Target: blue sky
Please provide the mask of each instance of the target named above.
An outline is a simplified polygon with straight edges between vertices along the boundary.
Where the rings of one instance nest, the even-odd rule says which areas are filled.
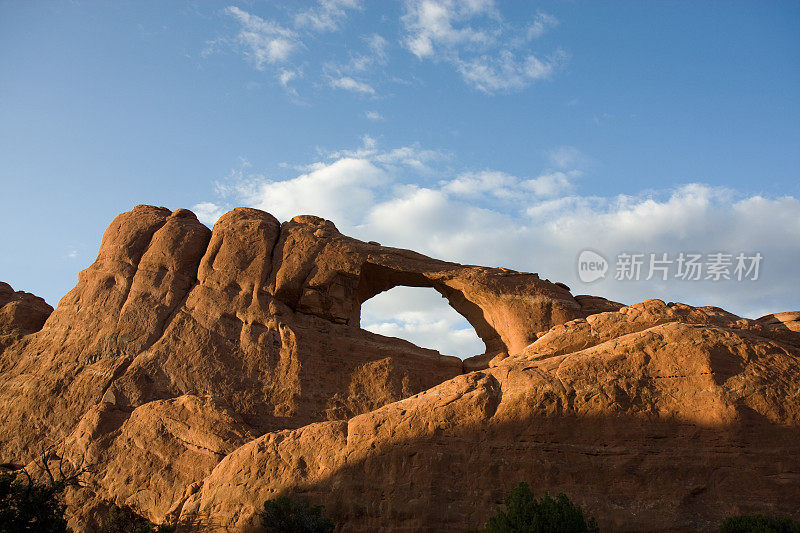
[[[77,282],[77,272],[93,261],[103,230],[115,215],[139,203],[193,208],[209,226],[221,212],[240,204],[265,208],[282,219],[308,212],[331,218],[345,233],[458,261],[528,270],[571,285],[574,293],[596,293],[630,303],[649,297],[717,305],[748,316],[800,307],[800,45],[800,5],[796,2],[596,2],[386,1],[328,0],[304,2],[0,2],[0,279],[45,297],[53,306]],[[622,251],[763,253],[762,277],[756,281],[651,281],[581,283],[576,274],[576,256],[583,248],[593,248],[611,261]],[[445,310],[427,301],[424,315],[394,316],[421,305],[417,298],[402,294],[366,316],[375,330],[420,329]],[[450,338],[464,325],[452,317],[425,339]],[[471,350],[454,340],[445,350]]]

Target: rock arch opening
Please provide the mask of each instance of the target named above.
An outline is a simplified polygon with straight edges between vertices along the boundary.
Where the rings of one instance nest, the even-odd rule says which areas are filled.
[[[350,323],[378,333],[401,337],[421,346],[434,348],[447,355],[456,355],[463,358],[482,353],[493,354],[505,351],[506,347],[497,331],[488,323],[481,308],[469,300],[458,290],[450,286],[443,280],[430,278],[421,272],[395,270],[381,265],[366,263],[362,267],[356,291],[357,302]],[[375,318],[385,317],[391,318],[393,304],[404,302],[411,303],[410,312],[423,311],[425,306],[441,313],[444,321],[450,323],[449,345],[454,347],[460,344],[468,352],[448,353],[449,348],[441,349],[428,343],[420,344],[419,339],[426,340],[425,334],[418,336],[418,341],[392,332],[408,334],[413,328],[413,319],[410,327],[403,328],[403,317],[395,315],[394,319],[381,322]],[[388,293],[372,304],[368,304],[366,321],[362,320],[362,304],[382,293]],[[415,315],[406,315],[406,318],[425,320],[425,312]],[[418,289],[412,293],[408,288],[431,288],[435,290],[422,293]],[[474,342],[467,323],[481,342]],[[418,332],[435,328],[417,328]],[[400,286],[400,291],[386,292]],[[445,300],[434,297],[435,292]],[[420,305],[414,304],[416,298]]]
[[[485,345],[468,321],[451,307],[447,303],[438,292],[430,288],[398,286],[375,296],[363,303],[361,313],[361,328],[382,335],[401,338],[422,347],[435,349],[446,355],[453,355],[463,358],[484,353]]]

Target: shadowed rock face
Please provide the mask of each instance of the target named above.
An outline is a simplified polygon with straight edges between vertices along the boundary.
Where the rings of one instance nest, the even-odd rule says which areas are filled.
[[[74,442],[96,462],[113,465],[115,451],[147,444],[127,437],[146,415],[156,421],[175,399],[236,419],[235,434],[248,437],[325,420],[345,419],[425,390],[462,372],[461,360],[359,329],[360,303],[381,291],[402,284],[434,287],[471,321],[494,353],[524,346],[539,331],[583,313],[569,292],[532,274],[446,263],[409,251],[365,243],[341,235],[331,222],[306,215],[281,225],[270,213],[240,207],[224,215],[210,232],[190,211],[141,206],[118,216],[106,230],[96,261],[79,275],[79,281],[45,323],[51,309],[35,297],[0,285],[0,326],[7,347],[2,354],[0,437],[6,455],[16,460],[28,460],[44,440]],[[143,482],[154,486],[136,493],[136,503],[158,511],[175,496],[158,492],[168,484],[184,486],[201,478],[195,469],[176,469],[162,481],[146,475]],[[225,447],[207,446],[211,462],[196,462],[211,468]],[[166,436],[164,447],[195,449],[178,438]],[[210,426],[199,441],[217,441],[217,426]]]
[[[791,337],[792,344],[765,327],[714,308],[698,308],[652,300],[555,327],[523,352],[507,357],[488,369],[459,376],[415,396],[344,421],[327,422],[261,436],[230,454],[176,506],[174,513],[186,517],[213,517],[220,529],[249,530],[264,499],[287,492],[325,505],[329,514],[349,531],[457,531],[480,525],[519,481],[528,481],[537,493],[562,491],[597,518],[602,531],[713,531],[732,514],[761,512],[797,516],[800,497],[800,419],[798,335]],[[598,337],[586,335],[587,324],[595,328]]]
[[[86,530],[101,498],[135,506],[151,519],[201,519],[212,529],[247,530],[265,499],[284,492],[308,494],[348,530],[456,530],[479,525],[513,485],[524,479],[540,492],[562,490],[593,513],[607,529],[632,531],[708,529],[732,512],[798,512],[790,503],[800,501],[800,405],[800,343],[796,313],[779,313],[751,322],[716,308],[698,308],[652,300],[626,307],[595,296],[572,296],[566,286],[507,269],[461,265],[346,237],[329,221],[304,215],[281,224],[269,213],[240,207],[224,215],[210,232],[190,211],[139,206],[115,219],[106,231],[97,258],[53,312],[42,300],[0,284],[0,434],[4,461],[29,461],[44,444],[59,444],[68,458],[84,457],[95,468],[88,485],[67,494],[73,527]],[[433,287],[474,326],[487,352],[465,361],[359,329],[361,303],[397,285]]]

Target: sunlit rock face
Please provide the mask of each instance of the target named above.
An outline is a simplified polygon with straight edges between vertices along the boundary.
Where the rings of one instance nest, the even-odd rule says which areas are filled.
[[[0,349],[11,344],[23,336],[38,331],[42,326],[53,310],[43,299],[32,294],[21,291],[15,291],[8,283],[0,282]]]
[[[610,531],[713,530],[725,515],[746,512],[797,514],[800,497],[800,341],[794,313],[777,313],[752,322],[716,308],[699,308],[650,300],[629,307],[594,296],[572,296],[566,286],[507,269],[460,265],[341,235],[330,221],[303,215],[282,224],[266,212],[241,207],[225,214],[210,231],[190,211],[140,206],[117,217],[105,233],[98,256],[52,314],[36,300],[0,286],[0,328],[7,340],[0,358],[0,442],[7,461],[28,462],[44,444],[58,445],[67,458],[83,457],[94,466],[85,487],[67,493],[71,524],[78,530],[88,529],[101,499],[134,506],[153,521],[191,519],[215,530],[250,530],[265,499],[284,493],[301,494],[322,505],[343,530],[452,531],[478,526],[513,485],[525,479],[536,491],[565,492]],[[483,354],[464,360],[361,329],[361,305],[372,297],[399,285],[435,289],[474,329],[486,348]]]

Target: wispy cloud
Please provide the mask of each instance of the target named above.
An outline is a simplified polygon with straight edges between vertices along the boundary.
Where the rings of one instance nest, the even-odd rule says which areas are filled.
[[[347,10],[361,9],[361,4],[360,0],[318,0],[317,5],[304,11],[297,13],[294,18],[296,27],[306,27],[319,32],[332,31],[338,30],[341,24],[346,18],[347,14]]]
[[[387,56],[386,49],[388,45],[388,41],[383,37],[377,33],[373,33],[365,38],[367,44],[372,56],[377,62],[384,63],[386,62]]]
[[[323,65],[323,69],[328,79],[328,85],[333,88],[342,89],[357,93],[375,95],[377,92],[371,83],[364,80],[372,75],[376,66],[385,65],[387,61],[387,40],[377,33],[362,37],[362,44],[365,48],[365,52],[351,54],[349,60],[342,63],[330,61]]]
[[[362,73],[369,70],[376,65],[385,65],[387,61],[387,51],[388,41],[379,34],[372,34],[361,39],[367,47],[365,53],[359,53],[352,55],[349,61],[338,65],[330,64],[328,65],[338,70],[350,73]]]
[[[368,120],[375,121],[380,121],[384,120],[384,118],[381,114],[376,111],[367,111],[365,112],[365,116]]]
[[[223,37],[209,42],[202,55],[207,56],[223,45],[229,45],[238,51],[258,70],[264,71],[271,67],[278,82],[291,96],[297,96],[297,90],[290,85],[302,75],[303,70],[299,65],[291,64],[290,60],[300,52],[308,49],[303,40],[314,38],[307,30],[311,30],[311,34],[326,31],[335,31],[346,18],[348,10],[361,8],[359,0],[319,0],[315,6],[295,14],[291,19],[292,29],[274,20],[261,17],[235,6],[228,6],[222,11],[228,16],[234,19],[239,25],[238,33],[232,38]],[[386,44],[379,36],[374,36],[369,43],[370,48],[378,58],[385,57],[384,52],[378,47]]]
[[[405,31],[404,46],[418,58],[450,63],[456,68],[466,83],[480,91],[489,94],[510,92],[522,90],[533,82],[549,78],[564,64],[568,56],[563,50],[557,50],[545,56],[526,49],[530,41],[537,39],[559,23],[556,18],[540,11],[524,31],[506,22],[492,0],[475,0],[468,2],[458,2],[454,0],[406,0],[402,21]]]
[[[559,24],[554,16],[540,11],[526,24],[511,23],[505,20],[493,0],[405,0],[400,23],[400,37],[372,33],[350,37],[343,53],[334,48],[324,60],[310,56],[315,42],[323,33],[341,31],[351,13],[364,8],[360,0],[319,0],[310,7],[284,10],[283,23],[251,13],[239,7],[229,6],[222,11],[240,25],[234,37],[223,37],[210,42],[204,56],[223,46],[233,46],[258,70],[271,71],[279,84],[292,96],[297,97],[297,83],[304,71],[312,83],[310,87],[329,87],[361,94],[376,95],[383,81],[393,82],[404,78],[396,73],[387,74],[392,43],[397,43],[421,60],[450,64],[468,85],[486,94],[508,93],[522,90],[535,82],[552,78],[568,59],[568,54],[558,48],[543,53],[531,49],[532,43]]]
[[[547,157],[551,166],[560,169],[573,169],[571,168],[584,169],[592,164],[592,159],[588,157],[577,148],[573,146],[563,145],[546,151]]]
[[[336,78],[331,78],[329,81],[330,86],[336,88],[359,93],[372,95],[376,94],[374,88],[367,83],[358,81],[348,76],[343,76]]]
[[[527,28],[526,33],[526,37],[531,40],[540,38],[548,31],[558,25],[559,21],[553,16],[540,11],[532,23]]]
[[[468,2],[462,2],[454,0],[407,0],[405,14],[401,18],[407,33],[404,42],[408,49],[420,59],[433,57],[438,54],[452,54],[459,46],[470,45],[487,45],[493,43],[497,36],[497,30],[493,31],[487,28],[482,28],[469,24],[473,19],[482,17],[496,20],[499,16],[492,0],[476,0]]]
[[[541,59],[532,54],[520,59],[508,50],[504,50],[495,56],[483,55],[467,61],[457,60],[455,63],[464,80],[480,91],[490,94],[501,92],[517,91],[523,89],[532,82],[549,78],[565,62],[567,55],[562,51],[558,51],[547,58]]]
[[[282,86],[288,86],[291,81],[298,77],[300,71],[298,70],[282,69],[279,74],[278,78]]]
[[[285,62],[300,43],[296,33],[270,20],[266,20],[242,10],[234,6],[230,6],[225,9],[226,13],[236,19],[240,25],[240,31],[235,37],[243,52],[252,62],[257,69],[263,70],[266,65]]]

